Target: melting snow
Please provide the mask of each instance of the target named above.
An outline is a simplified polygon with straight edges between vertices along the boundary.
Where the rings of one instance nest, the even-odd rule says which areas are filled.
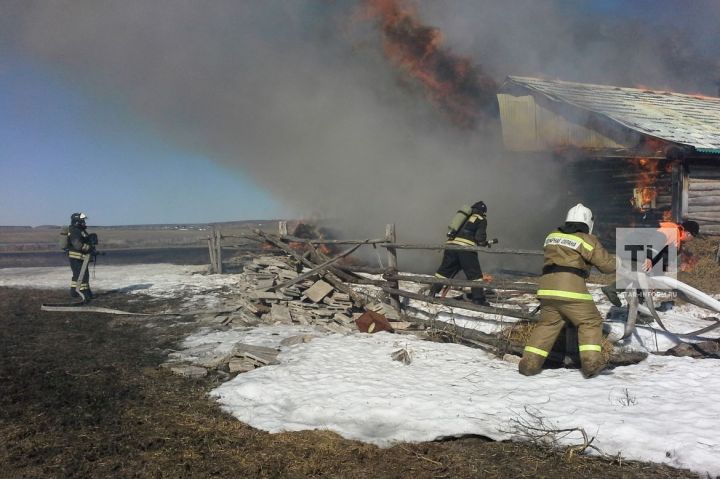
[[[279,363],[236,376],[211,392],[223,407],[245,423],[272,432],[313,429],[329,429],[346,437],[385,446],[401,441],[426,441],[444,437],[477,434],[497,439],[521,438],[524,428],[541,419],[547,427],[562,429],[582,428],[603,453],[691,469],[703,474],[720,475],[720,410],[715,403],[720,395],[720,360],[651,355],[640,364],[618,368],[588,381],[577,370],[564,369],[548,370],[530,379],[517,374],[517,365],[497,359],[484,352],[454,344],[428,342],[409,335],[355,333],[347,335],[321,333],[309,343],[281,347],[280,340],[293,335],[313,333],[312,326],[263,326],[252,329],[219,331],[205,327],[184,340],[186,358],[192,358],[194,350],[229,351],[236,342],[281,348]],[[240,283],[239,275],[204,275],[205,267],[154,264],[150,265],[105,266],[91,282],[94,289],[118,289],[166,298],[182,298],[192,304],[210,305],[221,300],[219,293]],[[0,286],[65,289],[69,282],[69,268],[12,268],[0,270]],[[627,346],[654,351],[666,350],[679,342],[672,335],[640,325],[636,334],[626,340]],[[668,326],[680,332],[708,325],[700,319],[708,313],[690,304],[662,314]],[[440,319],[495,332],[498,326],[485,315],[427,308],[428,313],[441,312]],[[413,361],[407,365],[391,359],[391,353],[402,348],[410,352]],[[579,431],[560,440],[565,444],[582,443]],[[610,308],[597,290],[592,290],[603,314]],[[421,303],[413,302],[415,308],[425,307]],[[621,322],[612,326],[622,329]]]

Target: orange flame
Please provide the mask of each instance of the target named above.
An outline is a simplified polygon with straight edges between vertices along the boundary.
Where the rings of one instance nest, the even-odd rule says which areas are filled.
[[[631,199],[631,204],[637,209],[643,211],[654,208],[655,200],[657,196],[655,185],[658,173],[659,160],[648,158],[637,158],[632,160],[638,171],[633,197]]]
[[[387,56],[399,67],[422,85],[430,100],[449,116],[456,125],[467,128],[475,127],[486,113],[494,112],[497,86],[494,80],[488,76],[478,67],[473,65],[468,59],[454,55],[446,48],[442,47],[442,33],[436,28],[421,24],[415,11],[404,4],[404,0],[366,0],[366,13],[368,17],[377,19],[383,35],[384,47]]]

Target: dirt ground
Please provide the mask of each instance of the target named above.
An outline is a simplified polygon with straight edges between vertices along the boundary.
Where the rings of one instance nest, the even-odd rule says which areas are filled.
[[[241,477],[436,478],[516,478],[525,477],[584,478],[695,478],[695,473],[635,462],[569,455],[528,444],[497,442],[478,437],[418,444],[400,444],[387,449],[344,439],[328,430],[271,434],[246,426],[222,411],[206,394],[223,379],[212,377],[194,380],[177,377],[159,366],[166,355],[195,325],[167,320],[39,311],[40,303],[65,300],[63,292],[0,288],[0,478],[42,477],[121,478]],[[119,293],[96,299],[96,305],[131,310],[158,310],[169,305],[146,298],[141,303]]]

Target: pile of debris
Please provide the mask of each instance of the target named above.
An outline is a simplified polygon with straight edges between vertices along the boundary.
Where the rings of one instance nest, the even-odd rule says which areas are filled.
[[[356,331],[367,332],[407,330],[412,324],[400,320],[398,313],[387,304],[377,300],[368,302],[361,308],[355,304],[349,294],[341,291],[316,275],[294,282],[303,273],[289,256],[243,255],[238,261],[243,271],[238,277],[238,284],[229,300],[229,308],[221,313],[215,313],[199,318],[200,322],[222,329],[231,329],[253,327],[260,325],[289,325],[310,326],[317,335],[307,334],[285,338],[281,344],[285,346],[308,341],[325,333],[349,334]],[[193,349],[189,356],[187,352],[172,352],[164,366],[177,374],[188,377],[204,377],[210,369],[230,374],[246,372],[275,362],[279,350],[261,346],[237,343],[231,352],[218,353],[213,344]],[[289,282],[293,283],[286,287],[277,287]]]
[[[287,287],[277,288],[279,284],[298,278],[300,274],[289,258],[278,256],[258,256],[243,265],[247,289],[244,296],[243,307],[235,313],[241,313],[243,317],[238,318],[237,314],[228,316],[227,324],[247,324],[247,317],[259,318],[263,324],[295,324],[320,326],[329,332],[345,334],[355,330],[355,320],[364,312],[354,304],[349,294],[338,290],[331,284],[321,279],[303,279]],[[399,317],[396,312],[385,303],[377,302],[365,305],[365,309],[381,313],[390,321],[397,321]],[[258,322],[251,320],[254,326]]]

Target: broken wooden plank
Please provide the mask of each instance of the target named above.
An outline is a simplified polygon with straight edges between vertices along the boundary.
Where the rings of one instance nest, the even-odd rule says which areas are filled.
[[[493,280],[492,282],[464,280],[460,279],[448,279],[426,276],[401,274],[387,274],[383,276],[386,280],[404,281],[425,284],[437,284],[461,287],[476,287],[479,285],[491,288],[504,289],[520,291],[531,293],[537,293],[537,285],[528,283],[517,283],[505,281],[501,281]]]
[[[393,289],[388,287],[382,287],[381,289],[389,293],[425,302],[447,306],[461,308],[473,311],[525,319],[529,321],[537,321],[539,318],[518,310],[488,306],[477,305],[471,302],[440,298],[437,298],[426,295],[400,290]]]
[[[277,303],[276,304],[272,304],[270,313],[273,321],[282,323],[287,324],[292,323],[291,314],[289,308],[285,305]]]
[[[237,343],[233,348],[232,354],[236,357],[242,357],[254,360],[254,361],[265,364],[270,364],[275,362],[278,354],[279,354],[279,350],[272,348],[241,343]]]
[[[314,267],[315,265],[305,257],[298,254],[291,248],[280,241],[265,233],[255,228],[254,233],[266,240],[268,242],[276,246],[284,251],[288,254],[307,266]],[[366,301],[358,294],[349,287],[343,284],[341,280],[331,273],[325,272],[324,278],[338,289],[350,295],[354,303],[360,306],[364,305]]]
[[[274,289],[278,290],[287,287],[319,273],[327,268],[334,263],[347,256],[359,248],[362,245],[356,245],[322,264],[290,280],[275,286],[271,286],[263,289]]]
[[[326,282],[322,280],[318,280],[313,286],[308,289],[303,294],[309,299],[315,303],[318,303],[323,300],[323,298],[329,294],[334,290],[333,286]]]
[[[387,241],[386,239],[376,239],[354,240],[341,240],[319,239],[310,239],[302,238],[294,236],[287,235],[283,235],[279,238],[285,241],[309,244],[313,245],[318,244],[355,244],[359,245],[383,243]]]
[[[246,358],[232,358],[228,363],[228,369],[230,373],[241,373],[248,372],[255,369],[256,365],[253,361]]]
[[[283,298],[283,295],[279,293],[254,290],[249,292],[249,296],[254,299],[263,300],[278,300]]]

